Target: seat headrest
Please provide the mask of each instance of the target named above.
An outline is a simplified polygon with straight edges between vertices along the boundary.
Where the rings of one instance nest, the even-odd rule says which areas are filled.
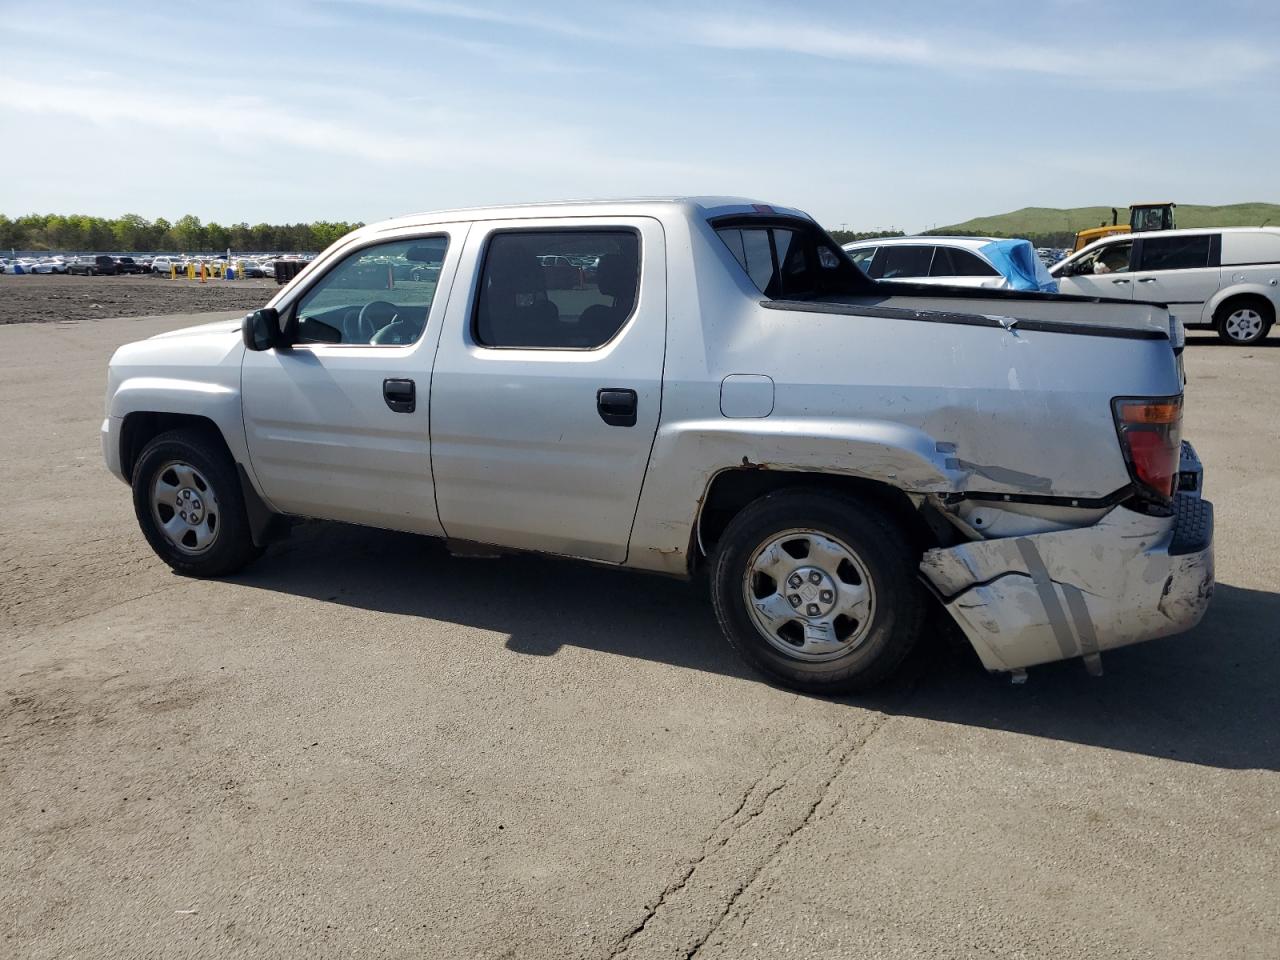
[[[607,254],[600,257],[596,275],[597,287],[601,293],[619,300],[634,300],[637,282],[637,265],[634,257],[622,254]]]
[[[519,294],[537,294],[546,292],[545,275],[541,264],[530,250],[521,243],[498,239],[493,244],[485,270],[490,279],[489,293],[494,296],[513,296]]]

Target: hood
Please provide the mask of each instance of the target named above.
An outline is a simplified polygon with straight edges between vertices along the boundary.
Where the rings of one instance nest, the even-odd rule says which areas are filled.
[[[234,333],[237,338],[241,335],[242,319],[239,315],[233,318],[228,318],[157,334],[148,339],[158,340],[208,335],[216,335],[222,333]]]
[[[167,332],[121,346],[110,359],[109,370],[116,382],[131,377],[164,377],[198,380],[217,380],[234,372],[234,379],[238,382],[239,365],[245,349],[241,332],[241,320],[229,318]]]

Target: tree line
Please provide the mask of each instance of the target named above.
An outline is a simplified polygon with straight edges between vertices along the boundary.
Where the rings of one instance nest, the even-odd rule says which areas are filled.
[[[1043,232],[1006,233],[997,231],[978,233],[971,231],[942,230],[926,231],[924,235],[979,236],[987,236],[997,238],[1006,238],[1025,239],[1029,241],[1036,247],[1063,248],[1071,248],[1075,241],[1075,232],[1066,230]]]
[[[1040,232],[1029,232],[1012,234],[1000,232],[979,232],[950,229],[943,229],[924,231],[919,235],[925,236],[936,235],[963,236],[987,236],[997,238],[1013,238],[1029,240],[1034,247],[1071,248],[1075,240],[1075,232],[1067,230]],[[903,230],[889,230],[858,232],[843,230],[829,230],[832,237],[841,245],[860,240],[904,236]]]
[[[278,224],[261,223],[251,226],[244,222],[225,226],[215,222],[205,223],[190,213],[173,222],[160,217],[153,221],[131,213],[114,219],[83,215],[31,214],[12,219],[0,213],[0,250],[47,251],[113,251],[126,252],[175,251],[193,253],[231,250],[261,252],[300,252],[321,250],[363,223],[318,221],[310,223]],[[840,244],[875,238],[904,236],[902,229],[864,231],[832,230],[830,235]],[[1074,233],[1067,231],[1022,234],[1036,246],[1069,247],[1074,243]]]
[[[899,237],[904,236],[904,231],[896,229],[867,231],[833,230],[828,231],[830,235],[837,243],[842,245],[857,241],[887,237]]]
[[[325,221],[289,224],[234,224],[202,223],[200,218],[189,214],[172,223],[164,218],[149,220],[135,214],[126,214],[115,219],[82,215],[32,214],[12,219],[0,213],[0,250],[49,251],[112,251],[127,252],[174,251],[190,253],[215,252],[227,249],[258,252],[298,252],[322,250],[340,237],[363,224]]]

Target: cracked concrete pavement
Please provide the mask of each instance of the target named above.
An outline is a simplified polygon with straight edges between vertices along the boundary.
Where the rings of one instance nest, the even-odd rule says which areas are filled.
[[[127,490],[103,471],[97,446],[105,363],[114,345],[207,318],[169,317],[0,328],[0,924],[0,952],[7,956],[610,957],[1274,957],[1280,954],[1280,776],[1280,563],[1276,558],[1280,454],[1274,443],[1280,343],[1236,351],[1194,333],[1188,353],[1188,435],[1201,451],[1218,513],[1218,594],[1205,622],[1192,634],[1104,655],[1105,677],[1088,678],[1078,662],[1036,669],[1023,689],[985,675],[965,652],[933,646],[894,687],[873,698],[827,702],[771,688],[744,670],[719,638],[701,586],[535,557],[456,559],[430,540],[331,524],[305,524],[242,576],[215,583],[176,578],[151,555],[136,528]]]

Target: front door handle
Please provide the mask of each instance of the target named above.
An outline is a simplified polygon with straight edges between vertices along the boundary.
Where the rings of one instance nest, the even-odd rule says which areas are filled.
[[[1122,284],[1128,284],[1130,281],[1127,279],[1113,279],[1112,283],[1117,285]]]
[[[411,379],[385,379],[383,383],[383,394],[386,404],[393,412],[412,413],[416,411],[416,390],[415,381]]]
[[[1143,283],[1149,283],[1156,282],[1159,278],[1150,277],[1145,278],[1141,278],[1136,282]]]
[[[624,388],[601,388],[597,393],[597,409],[602,420],[607,424],[616,426],[631,427],[637,423],[638,399],[637,393],[634,389]]]

